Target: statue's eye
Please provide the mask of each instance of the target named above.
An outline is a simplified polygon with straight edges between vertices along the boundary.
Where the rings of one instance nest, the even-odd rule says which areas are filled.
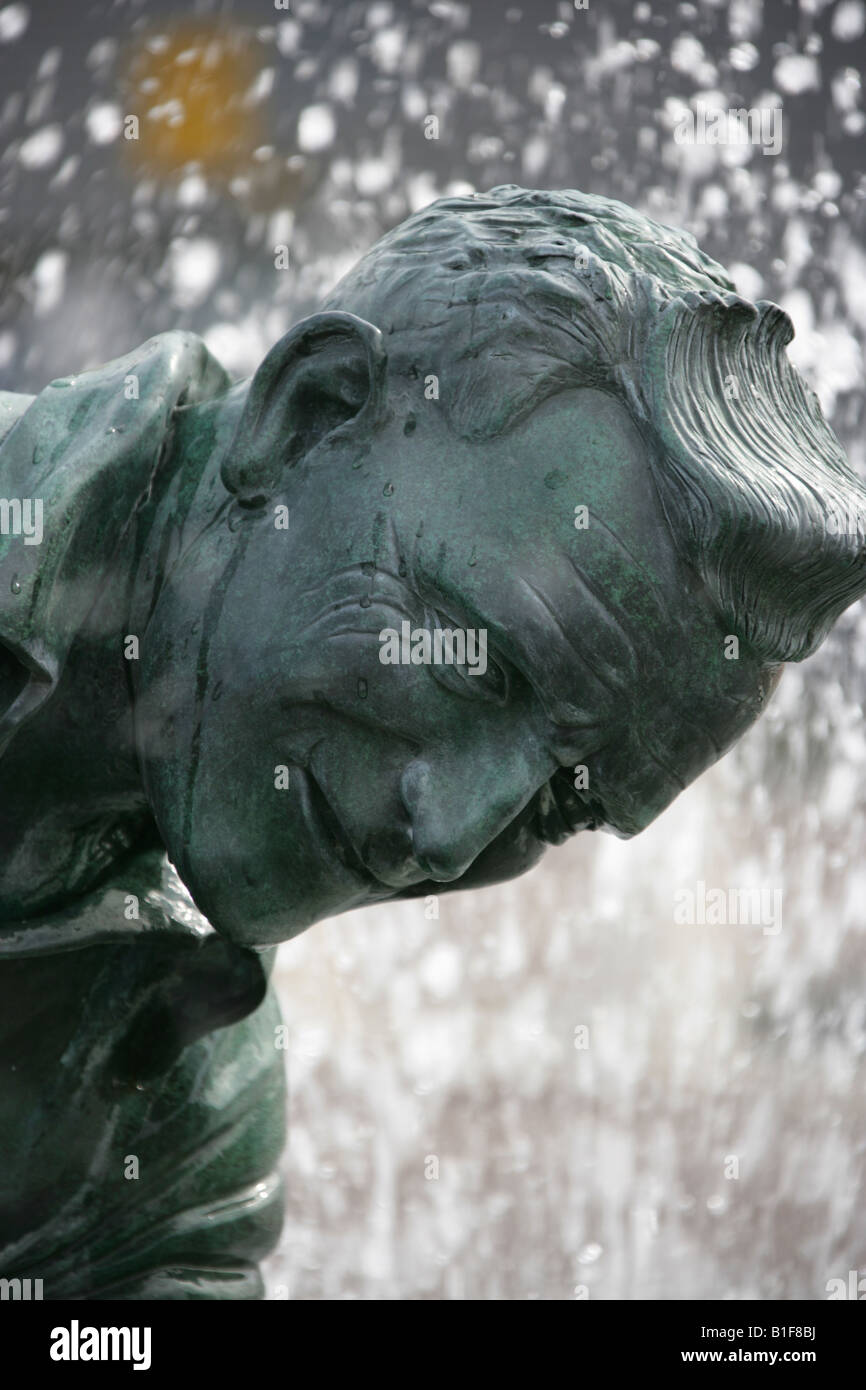
[[[427,627],[431,635],[433,659],[429,671],[439,684],[459,695],[504,704],[509,696],[509,682],[506,670],[487,650],[487,633],[485,629],[460,628],[437,613],[428,610]]]
[[[431,665],[431,673],[438,683],[464,697],[484,699],[499,704],[506,704],[508,693],[508,680],[504,669],[488,656],[486,668],[483,672],[473,673],[472,666],[453,664]]]

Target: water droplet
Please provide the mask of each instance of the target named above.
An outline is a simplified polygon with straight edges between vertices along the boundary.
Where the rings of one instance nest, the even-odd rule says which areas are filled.
[[[16,574],[12,579],[10,587],[13,594],[20,594],[22,586]]]
[[[583,1265],[596,1263],[603,1253],[603,1248],[600,1244],[594,1243],[589,1243],[582,1247],[578,1255],[578,1262]]]
[[[222,681],[218,681],[215,685],[212,692],[212,700],[217,702],[220,698],[223,690],[223,685]]]
[[[469,567],[474,567],[477,562],[476,548],[477,547],[473,546],[468,562]]]
[[[366,678],[359,678],[357,684],[357,693],[360,699],[366,699],[368,692],[368,684]]]
[[[394,491],[394,486],[392,482],[388,482],[383,489],[383,496],[389,497],[393,495]]]
[[[371,606],[371,599],[369,595],[364,595],[360,600],[360,606],[363,608],[367,608]]]

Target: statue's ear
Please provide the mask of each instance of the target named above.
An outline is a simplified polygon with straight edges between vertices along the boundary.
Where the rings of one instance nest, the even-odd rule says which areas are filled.
[[[330,311],[317,313],[301,321],[271,349],[254,376],[233,442],[221,472],[223,483],[242,507],[258,507],[267,499],[284,471],[325,440],[336,440],[350,431],[362,435],[379,417],[383,407],[386,357],[379,329],[348,312]]]

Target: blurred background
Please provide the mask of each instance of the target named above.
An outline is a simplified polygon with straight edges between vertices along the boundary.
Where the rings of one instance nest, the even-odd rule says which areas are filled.
[[[788,670],[762,723],[633,843],[585,833],[512,885],[356,913],[320,925],[280,950],[276,979],[289,1031],[288,1215],[281,1245],[265,1269],[271,1299],[824,1299],[829,1280],[866,1275],[866,955],[864,619],[857,605],[814,659]],[[0,390],[36,391],[51,379],[107,360],[172,327],[197,331],[235,377],[242,378],[381,233],[438,196],[511,182],[605,194],[694,232],[704,249],[730,267],[741,293],[782,303],[798,331],[789,353],[816,390],[857,471],[865,473],[863,363],[866,310],[865,9],[862,0],[556,3],[264,0],[179,5],[150,0],[0,0]],[[784,143],[775,157],[754,145],[681,145],[672,136],[684,111],[706,107],[783,107]],[[782,892],[777,925],[678,925],[676,894],[699,885]]]

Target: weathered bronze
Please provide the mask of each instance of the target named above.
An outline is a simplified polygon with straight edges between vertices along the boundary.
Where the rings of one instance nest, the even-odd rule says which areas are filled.
[[[432,204],[380,240],[314,315],[287,332],[250,380],[234,386],[199,339],[167,332],[121,360],[53,383],[34,398],[0,394],[0,1277],[42,1278],[45,1298],[258,1298],[258,1262],[279,1233],[283,1079],[276,1007],[266,985],[274,946],[326,916],[383,900],[472,887],[517,875],[581,828],[636,835],[757,719],[785,663],[807,657],[866,584],[866,497],[812,396],[785,357],[791,324],[775,305],[747,303],[690,237],[601,198],[507,187]]]

